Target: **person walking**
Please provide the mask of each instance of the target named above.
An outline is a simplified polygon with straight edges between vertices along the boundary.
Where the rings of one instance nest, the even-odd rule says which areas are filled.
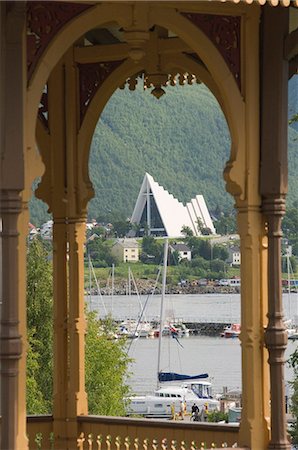
[[[186,409],[186,405],[184,401],[181,400],[180,403],[180,414],[181,420],[184,420],[185,413]]]

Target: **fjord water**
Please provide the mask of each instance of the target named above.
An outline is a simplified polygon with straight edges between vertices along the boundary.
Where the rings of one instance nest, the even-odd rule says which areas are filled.
[[[215,393],[221,393],[224,385],[230,389],[241,389],[241,348],[239,339],[226,339],[219,336],[214,337],[204,336],[188,336],[177,340],[168,337],[162,338],[161,370],[190,374],[208,373]],[[165,302],[165,317],[173,317],[184,322],[205,322],[240,323],[240,294],[196,294],[194,295],[167,295]],[[150,393],[157,387],[157,367],[158,339],[139,339],[129,341],[129,356],[135,360],[130,367],[131,375],[128,381],[135,393]],[[146,304],[143,317],[150,321],[159,317],[161,299],[159,295],[152,296],[141,296],[140,301],[137,296],[128,297],[124,296],[95,296],[85,298],[91,309],[96,309],[100,317],[104,317],[106,312],[111,314],[115,319],[136,318],[142,309],[142,305]],[[298,294],[289,295],[283,294],[285,317],[294,320],[298,310]],[[286,360],[296,348],[298,341],[289,341],[286,353]],[[293,376],[292,370],[286,365],[285,372],[286,382],[292,381]]]

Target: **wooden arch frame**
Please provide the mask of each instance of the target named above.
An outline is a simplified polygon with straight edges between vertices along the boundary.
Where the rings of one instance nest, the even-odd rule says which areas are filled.
[[[213,79],[213,91],[218,91],[216,95],[223,110],[230,130],[232,144],[230,158],[226,166],[224,175],[227,185],[227,189],[234,197],[244,199],[245,195],[244,172],[245,151],[243,147],[244,143],[241,137],[245,136],[245,109],[243,100],[237,84],[222,56],[207,36],[198,28],[174,9],[152,6],[149,12],[150,22],[147,26],[160,25],[173,31],[187,43],[201,58],[210,74],[209,83]],[[116,22],[124,27],[129,26],[133,16],[133,7],[125,5],[118,5],[116,11],[112,4],[103,4],[91,8],[76,17],[59,32],[47,47],[30,80],[28,88],[28,149],[34,147],[37,110],[43,88],[52,69],[71,45],[85,33],[89,30],[107,23]],[[87,120],[94,120],[93,113],[87,112],[79,133],[79,148],[86,138],[84,129]],[[82,179],[90,186],[89,178],[85,171],[82,175]],[[113,86],[115,81],[113,73],[109,78]],[[86,165],[86,154],[81,161]],[[121,76],[117,69],[114,76]],[[128,73],[125,65],[123,73]]]

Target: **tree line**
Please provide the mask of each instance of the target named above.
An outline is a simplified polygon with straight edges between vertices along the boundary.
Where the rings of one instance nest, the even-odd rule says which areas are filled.
[[[53,279],[51,255],[47,246],[43,241],[36,239],[29,244],[27,262],[27,316],[28,338],[27,365],[27,414],[52,414],[53,383]],[[86,311],[87,328],[85,347],[86,390],[88,395],[88,406],[89,414],[120,416],[125,415],[125,399],[129,393],[129,389],[126,383],[130,359],[127,354],[125,339],[119,340],[113,340],[108,337],[115,331],[112,319],[102,320],[97,319],[95,313]]]

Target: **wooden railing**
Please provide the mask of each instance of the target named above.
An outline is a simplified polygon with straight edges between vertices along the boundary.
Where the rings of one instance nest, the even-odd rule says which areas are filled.
[[[77,440],[77,446],[79,450],[157,450],[209,450],[213,449],[215,450],[219,448],[216,443],[211,443],[211,447],[208,446],[206,442],[197,443],[193,440],[189,444],[184,441],[181,442],[174,440],[169,441],[165,438],[159,442],[154,438],[151,442],[148,438],[141,441],[136,437],[132,442],[129,437],[125,437],[122,441],[120,436],[116,437],[114,442],[109,434],[105,437],[101,435],[94,436],[90,433],[87,437],[82,432],[80,436]],[[232,447],[228,447],[228,444],[225,442],[220,444],[220,448],[232,449],[233,448],[239,448],[236,442]]]
[[[237,446],[239,429],[238,425],[165,420],[128,418],[97,416],[78,416],[78,437],[73,447],[82,450],[194,450],[224,448],[240,448]],[[30,450],[55,450],[55,437],[52,432],[52,416],[31,416],[28,420],[28,433]]]

